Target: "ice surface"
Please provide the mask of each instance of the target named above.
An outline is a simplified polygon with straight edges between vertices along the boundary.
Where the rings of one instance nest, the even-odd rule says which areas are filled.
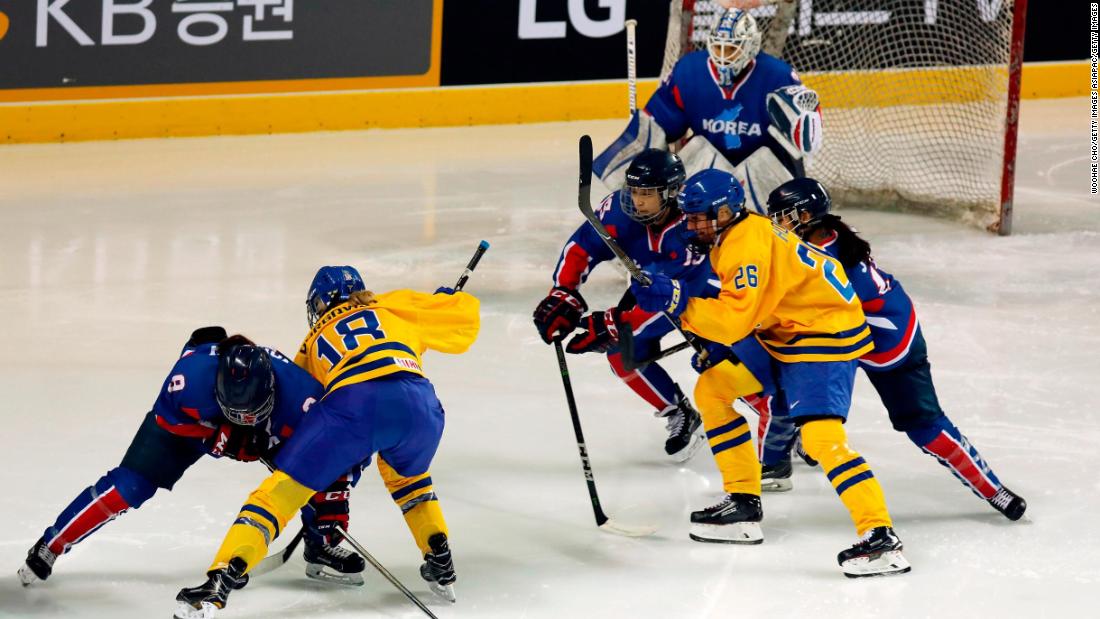
[[[569,358],[598,486],[607,512],[619,521],[660,525],[654,538],[630,539],[601,534],[594,526],[552,350],[537,340],[528,313],[546,290],[560,244],[581,219],[575,208],[576,138],[585,131],[604,144],[621,129],[618,122],[0,147],[0,317],[2,321],[0,483],[4,490],[0,551],[0,617],[168,617],[178,588],[197,584],[240,503],[266,473],[261,466],[203,459],[175,488],[106,527],[58,561],[53,578],[24,591],[14,577],[27,549],[71,498],[118,462],[185,338],[195,326],[218,323],[290,352],[305,333],[304,293],[319,264],[355,264],[375,290],[452,284],[480,238],[493,244],[467,288],[484,300],[482,337],[464,357],[429,354],[425,365],[448,411],[448,428],[431,473],[450,525],[458,575],[456,606],[435,602],[419,579],[417,550],[378,478],[370,471],[353,495],[352,532],[443,617],[1037,617],[1093,614],[1100,577],[1097,386],[1100,379],[1100,202],[1088,195],[1087,103],[1078,99],[1024,105],[1014,237],[1000,238],[940,220],[865,211],[844,212],[873,242],[881,266],[899,277],[919,305],[942,404],[1003,479],[1030,502],[1026,520],[1010,524],[891,428],[874,392],[860,376],[849,428],[852,445],[866,456],[881,481],[914,572],[898,578],[849,581],[840,574],[834,555],[856,537],[845,511],[820,471],[796,466],[793,493],[764,496],[766,543],[752,547],[703,545],[687,538],[687,514],[718,499],[721,482],[705,450],[682,468],[663,461],[663,422],[613,378],[600,356]],[[305,580],[301,558],[233,595],[223,617],[416,617],[419,613],[374,572],[360,590],[339,589]],[[597,272],[584,294],[596,306],[615,303],[623,279],[606,267]],[[683,354],[667,366],[689,389],[694,377]]]

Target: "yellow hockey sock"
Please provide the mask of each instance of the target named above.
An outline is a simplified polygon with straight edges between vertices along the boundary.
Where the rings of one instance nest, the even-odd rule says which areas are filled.
[[[379,456],[378,461],[378,470],[396,505],[401,509],[407,525],[423,555],[431,551],[427,540],[433,535],[440,532],[448,535],[448,529],[431,480],[430,473],[409,477],[402,477]]]
[[[709,369],[699,377],[694,392],[694,398],[701,415],[711,450],[723,480],[723,488],[726,493],[742,493],[761,495],[761,469],[751,439],[752,432],[745,418],[733,409],[733,403],[737,398],[759,392],[763,389],[759,382],[744,365],[724,362]]]
[[[268,546],[281,532],[287,523],[316,491],[299,483],[278,469],[250,494],[222,543],[209,570],[224,569],[233,557],[239,557],[247,563],[246,573],[266,556]]]
[[[875,527],[892,525],[881,487],[868,465],[860,455],[848,446],[844,427],[839,419],[827,419],[808,422],[801,427],[802,445],[807,454],[817,460],[842,501],[848,510],[859,535]]]

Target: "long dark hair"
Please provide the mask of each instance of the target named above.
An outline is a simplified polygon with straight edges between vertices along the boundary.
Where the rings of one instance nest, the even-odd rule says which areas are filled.
[[[841,217],[831,214],[826,214],[821,218],[820,222],[815,225],[815,229],[831,230],[837,234],[837,239],[839,259],[845,269],[850,269],[863,262],[871,260],[871,247],[869,243],[858,235],[856,231],[847,224],[841,221]]]

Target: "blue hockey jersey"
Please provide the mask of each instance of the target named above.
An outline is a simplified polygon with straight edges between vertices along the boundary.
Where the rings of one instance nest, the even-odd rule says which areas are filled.
[[[682,137],[689,128],[697,135],[705,136],[733,165],[737,165],[761,146],[774,142],[767,132],[770,119],[766,109],[766,96],[773,90],[802,83],[788,63],[761,52],[729,88],[721,86],[718,73],[706,51],[695,51],[683,57],[649,100],[645,110],[665,132],[670,143]]]
[[[865,261],[845,271],[861,303],[874,343],[874,350],[860,358],[861,365],[868,371],[881,371],[896,367],[907,359],[912,344],[920,329],[913,304],[899,282],[890,274],[879,269],[873,261]],[[819,246],[839,261],[839,248],[837,242],[837,235],[835,232]]]
[[[174,434],[204,440],[214,435],[220,425],[227,422],[215,398],[215,382],[217,371],[217,344],[204,344],[196,347],[186,347],[164,382],[153,407],[157,425]],[[269,448],[289,438],[310,406],[321,398],[324,392],[322,385],[306,372],[277,351],[269,348],[275,379],[274,407],[271,415],[260,428],[269,438]],[[211,455],[220,456],[211,449]]]

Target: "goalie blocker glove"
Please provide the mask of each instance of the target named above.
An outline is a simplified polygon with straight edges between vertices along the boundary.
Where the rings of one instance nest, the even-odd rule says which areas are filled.
[[[549,344],[563,339],[576,328],[583,314],[587,309],[587,305],[577,290],[558,286],[552,289],[549,295],[542,300],[536,308],[533,314],[534,323],[539,334],[545,343]]]

